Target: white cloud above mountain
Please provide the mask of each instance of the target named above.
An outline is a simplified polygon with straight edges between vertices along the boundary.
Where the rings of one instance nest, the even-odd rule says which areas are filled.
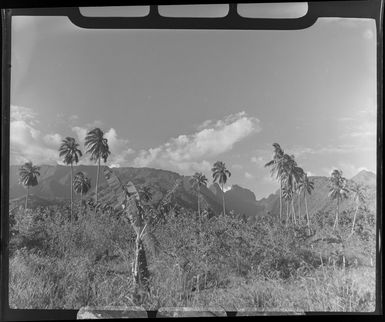
[[[210,170],[210,164],[205,160],[215,157],[232,149],[234,145],[252,134],[257,133],[261,131],[260,122],[257,118],[249,116],[243,111],[238,113],[229,115],[222,120],[215,122],[202,122],[206,127],[202,128],[193,134],[182,134],[175,138],[171,138],[165,143],[157,147],[139,151],[139,155],[133,161],[134,166],[162,166],[166,168],[187,172],[206,169]]]

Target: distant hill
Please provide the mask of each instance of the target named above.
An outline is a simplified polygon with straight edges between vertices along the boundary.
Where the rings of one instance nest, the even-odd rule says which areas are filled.
[[[361,184],[371,186],[375,186],[376,184],[376,175],[372,172],[364,170],[363,170],[358,173],[358,174],[351,178],[351,180]]]
[[[124,184],[131,180],[135,185],[147,185],[151,187],[153,194],[153,202],[155,203],[161,199],[168,190],[172,188],[178,178],[184,183],[176,193],[176,201],[183,207],[197,210],[197,195],[189,183],[191,177],[160,169],[145,168],[121,167],[123,168],[112,168]],[[70,199],[70,176],[69,167],[58,165],[54,166],[48,165],[42,165],[40,170],[39,185],[30,189],[31,201],[30,206],[41,205],[46,205]],[[268,214],[279,215],[279,190],[267,197],[257,201],[253,192],[236,184],[224,193],[227,213],[232,210],[252,222],[260,215]],[[329,182],[327,177],[315,176],[310,178],[314,183],[314,189],[308,198],[308,207],[310,214],[319,211],[334,211],[335,203],[328,198]],[[209,206],[217,214],[222,211],[222,200],[223,192],[218,184],[214,183],[207,188],[202,186],[201,193],[204,199],[203,204]],[[375,210],[376,182],[376,174],[366,171],[362,171],[350,179],[368,186],[369,203]],[[24,202],[23,198],[26,193],[26,189],[18,183],[18,166],[10,166],[10,198]],[[86,199],[94,194],[97,166],[74,166],[74,173],[81,171],[86,172],[91,179],[91,191],[86,195]],[[110,190],[102,174],[99,188],[101,200],[107,200]],[[346,200],[341,205],[341,211],[352,205],[352,200]],[[305,206],[302,201],[301,214],[305,214]],[[283,203],[283,215],[287,209]],[[80,198],[75,193],[75,200]],[[297,211],[299,205],[295,202]]]
[[[331,201],[328,196],[329,190],[329,180],[327,177],[319,176],[314,176],[309,179],[314,182],[314,189],[311,194],[307,196],[308,209],[310,214],[320,211],[328,212],[335,211],[336,203],[335,201]],[[367,190],[366,194],[369,208],[375,211],[376,203],[376,176],[374,173],[367,171],[362,171],[347,182],[354,181],[358,183],[361,183],[366,186]],[[267,213],[278,215],[279,213],[279,191],[278,191],[266,198],[257,201],[258,206],[263,209],[260,213],[269,214]],[[354,206],[352,199],[350,198],[343,201],[340,206],[340,210],[343,211]],[[305,206],[302,198],[300,208],[301,214],[305,215]],[[282,211],[283,215],[286,216],[286,205],[283,200]],[[298,206],[297,199],[295,199],[295,210],[298,211]]]
[[[176,199],[179,204],[184,207],[193,209],[197,209],[197,195],[192,189],[189,182],[190,177],[186,176],[182,176],[174,172],[158,169],[146,168],[121,167],[123,168],[112,168],[124,185],[130,180],[137,186],[142,185],[146,185],[150,186],[153,194],[153,202],[156,203],[173,187],[177,179],[181,179],[183,183],[176,195]],[[37,199],[32,205],[39,205],[39,200],[44,204],[56,200],[57,202],[70,199],[70,174],[69,167],[59,165],[55,166],[47,165],[42,165],[40,171],[39,184],[30,189],[31,199]],[[26,193],[26,189],[18,183],[18,170],[19,166],[11,166],[10,171],[10,199],[18,199],[24,197]],[[201,187],[201,193],[209,207],[216,213],[220,213],[222,203],[218,201],[217,197],[206,187]],[[91,180],[91,191],[84,197],[88,198],[94,195],[97,166],[74,166],[74,173],[81,171],[85,172]],[[99,184],[100,200],[107,200],[110,191],[104,176],[100,175]],[[101,174],[102,174],[105,167],[101,166]],[[80,198],[74,193],[75,200]]]

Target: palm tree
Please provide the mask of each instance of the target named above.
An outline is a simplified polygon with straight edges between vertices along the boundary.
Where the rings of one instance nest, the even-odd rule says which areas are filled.
[[[265,167],[271,167],[271,173],[272,177],[275,173],[276,174],[276,178],[279,179],[280,183],[280,219],[281,221],[282,213],[282,181],[279,175],[277,174],[282,172],[282,168],[283,162],[282,164],[284,152],[283,150],[278,143],[274,143],[273,145],[274,149],[274,153],[273,158],[272,160],[265,164]]]
[[[82,153],[79,148],[79,144],[76,142],[74,138],[70,137],[66,137],[62,142],[61,146],[59,148],[59,156],[64,158],[63,162],[71,167],[71,181],[70,185],[71,193],[71,217],[72,219],[73,211],[73,163],[77,164],[79,161],[79,157],[81,157]]]
[[[223,212],[225,216],[225,206],[224,189],[224,185],[227,181],[227,178],[231,176],[231,175],[230,171],[226,169],[225,163],[221,162],[222,161],[218,161],[216,162],[215,162],[212,169],[211,169],[213,173],[213,181],[215,182],[218,180],[222,190],[223,194],[222,193],[223,203]]]
[[[87,177],[86,173],[80,171],[74,176],[73,186],[76,193],[80,193],[81,195],[81,201],[80,203],[82,208],[83,200],[83,194],[85,194],[90,190],[91,186],[91,179]]]
[[[366,190],[364,186],[361,184],[357,184],[359,183],[352,182],[349,188],[350,188],[350,190],[353,194],[353,199],[356,205],[356,207],[353,221],[351,233],[350,235],[353,235],[355,226],[356,216],[360,206],[366,202],[365,190]]]
[[[99,179],[100,165],[100,161],[102,158],[105,163],[108,157],[111,152],[109,151],[108,140],[104,138],[104,134],[102,130],[98,128],[95,128],[87,133],[85,140],[85,145],[87,148],[86,153],[91,154],[90,160],[98,163],[97,171],[96,186],[96,191],[95,189],[96,197],[96,203],[98,203],[98,187]]]
[[[296,216],[294,206],[294,192],[298,190],[297,187],[303,173],[303,169],[297,166],[294,155],[284,154],[281,161],[282,165],[282,169],[278,173],[282,181],[286,187],[290,192],[290,198],[293,215],[294,224],[296,224]]]
[[[26,196],[25,209],[27,209],[28,203],[29,192],[29,188],[33,186],[36,186],[38,183],[37,177],[40,176],[40,167],[36,166],[33,165],[31,161],[30,161],[28,162],[27,162],[19,168],[19,183],[27,187],[27,192]]]
[[[299,193],[303,192],[304,196],[305,203],[305,207],[307,219],[308,232],[310,236],[311,233],[310,228],[310,222],[308,210],[307,200],[306,195],[308,194],[310,195],[312,190],[314,190],[314,182],[309,180],[307,173],[304,172],[302,179],[299,183]]]
[[[285,225],[287,228],[289,221],[289,205],[292,198],[292,192],[291,187],[287,185],[283,185],[282,188],[282,196],[286,203],[286,221]]]
[[[190,180],[190,182],[192,186],[196,191],[197,192],[198,206],[198,218],[200,218],[200,187],[203,186],[207,186],[207,180],[208,180],[204,174],[196,172],[192,177]]]
[[[333,170],[333,171],[330,178],[329,179],[330,183],[329,196],[332,200],[337,200],[337,204],[335,222],[333,228],[333,230],[338,227],[339,207],[342,200],[348,197],[348,193],[349,191],[346,186],[346,178],[342,177],[342,171],[340,170]]]

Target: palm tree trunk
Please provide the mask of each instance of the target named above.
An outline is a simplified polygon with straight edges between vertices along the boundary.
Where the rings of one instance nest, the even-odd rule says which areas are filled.
[[[29,186],[27,184],[27,192],[25,206],[25,211],[27,209],[28,203],[29,190]]]
[[[337,197],[337,209],[336,214],[335,221],[334,225],[333,230],[336,228],[338,228],[339,214],[339,197]]]
[[[304,191],[305,204],[307,219],[308,231],[309,235],[311,234],[310,227],[310,223],[308,211],[307,200],[305,192]]]
[[[222,184],[222,189],[223,195],[222,193],[223,205],[223,213],[225,216],[225,202],[224,189],[223,182]]]
[[[300,192],[298,192],[298,221],[299,225],[301,221],[301,199]]]
[[[290,202],[286,201],[286,227],[288,226],[289,218],[289,203]]]
[[[356,218],[356,217],[358,210],[359,206],[357,204],[356,208],[356,211],[355,212],[352,226],[351,235],[353,235],[354,231],[355,224]]]
[[[96,184],[95,194],[96,192],[96,203],[98,203],[98,184],[99,180],[100,164],[100,156],[98,159],[97,173]]]
[[[198,217],[200,221],[200,189],[198,185]]]
[[[292,211],[293,219],[294,223],[294,227],[296,224],[296,216],[294,206],[294,196],[291,201]]]
[[[280,181],[280,215],[279,213],[280,223],[282,219],[282,181]]]
[[[70,207],[71,211],[71,215],[70,220],[72,223],[73,215],[73,165],[71,162],[71,180],[70,184],[71,192],[71,205]]]
[[[83,206],[83,191],[81,191],[81,195],[80,210],[81,215],[83,210],[83,208],[82,210]]]

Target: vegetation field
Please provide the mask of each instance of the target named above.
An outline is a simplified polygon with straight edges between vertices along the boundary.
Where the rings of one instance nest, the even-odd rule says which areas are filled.
[[[253,225],[227,215],[209,217],[204,211],[199,219],[196,212],[175,208],[153,231],[155,243],[146,246],[150,280],[148,292],[139,293],[135,290],[131,272],[134,255],[135,234],[129,222],[122,216],[114,216],[107,212],[93,210],[88,207],[77,205],[74,210],[79,215],[70,221],[70,207],[52,206],[25,211],[22,206],[11,213],[10,293],[10,304],[12,308],[37,309],[78,309],[82,306],[128,305],[141,304],[148,310],[155,310],[162,306],[207,306],[218,305],[229,311],[252,307],[265,311],[327,311],[370,312],[375,310],[375,237],[373,213],[360,213],[356,220],[356,232],[350,236],[353,214],[348,212],[341,215],[339,228],[333,232],[334,214],[319,214],[311,219],[312,235],[307,237],[305,220],[296,227],[283,225],[272,217],[260,217]]]

